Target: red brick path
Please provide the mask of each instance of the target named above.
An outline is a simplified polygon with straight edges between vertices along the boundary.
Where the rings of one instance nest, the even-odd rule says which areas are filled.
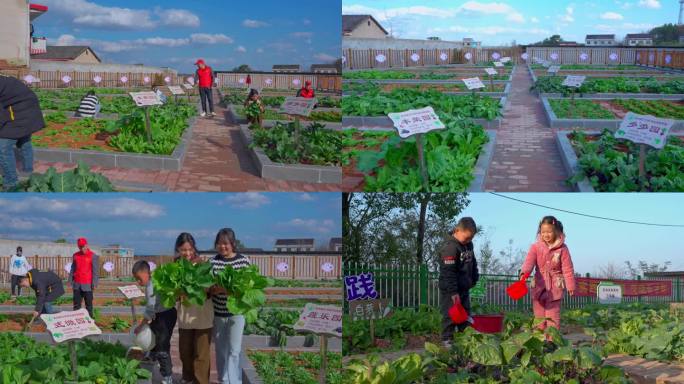
[[[573,191],[564,183],[568,177],[562,164],[560,154],[555,141],[555,130],[548,127],[542,104],[539,98],[529,92],[533,82],[525,67],[519,67],[515,70],[501,127],[497,132],[495,151],[489,168],[484,190],[501,192],[512,191],[547,192],[566,192]]]

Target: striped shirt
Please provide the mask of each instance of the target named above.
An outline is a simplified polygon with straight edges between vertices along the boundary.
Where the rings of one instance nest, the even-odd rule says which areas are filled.
[[[95,115],[96,111],[96,106],[99,102],[97,96],[93,95],[88,95],[83,98],[78,109],[78,113],[82,116],[87,117],[91,117]]]
[[[229,259],[219,255],[216,256],[210,260],[212,267],[212,273],[215,275],[219,274],[228,266],[238,269],[244,268],[252,264],[246,256],[240,254],[236,254],[235,257]],[[229,317],[233,315],[228,311],[226,306],[227,300],[227,296],[223,294],[212,295],[212,299],[214,306],[214,313],[215,317]]]

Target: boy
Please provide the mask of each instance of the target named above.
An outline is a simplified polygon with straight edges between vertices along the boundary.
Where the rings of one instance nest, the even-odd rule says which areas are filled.
[[[79,251],[73,254],[71,267],[68,279],[72,284],[73,294],[73,310],[75,311],[81,308],[82,301],[85,301],[86,308],[90,316],[93,317],[93,293],[97,286],[99,278],[99,259],[98,255],[91,251],[85,238],[78,238],[77,243]]]
[[[25,256],[23,256],[23,250],[21,246],[16,248],[16,254],[11,257],[10,262],[10,266],[9,270],[11,277],[11,296],[14,297],[15,295],[15,287],[17,287],[17,295],[21,297],[21,287],[19,284],[20,279],[28,273],[29,269],[29,265],[27,260]]]
[[[162,305],[161,300],[157,300],[153,286],[149,264],[145,260],[140,260],[135,263],[132,270],[132,274],[140,286],[144,286],[147,303],[143,317],[134,332],[138,334],[141,330],[143,326],[149,324],[150,328],[155,336],[155,345],[151,352],[151,357],[159,362],[160,366],[160,372],[163,377],[162,384],[172,384],[172,360],[170,354],[170,347],[171,338],[177,319],[177,313],[175,307],[167,308]]]
[[[479,278],[476,259],[473,250],[472,240],[477,232],[476,224],[471,217],[462,217],[453,230],[451,236],[443,246],[440,252],[440,269],[439,282],[441,310],[443,316],[442,325],[442,342],[448,348],[452,343],[454,330],[457,326],[460,333],[472,322],[470,315],[470,302],[469,291],[477,282]],[[469,316],[468,320],[460,324],[453,324],[448,312],[451,306],[459,301]]]
[[[41,314],[50,314],[55,313],[51,304],[65,293],[62,282],[58,275],[50,271],[43,272],[33,268],[25,276],[20,278],[19,285],[25,288],[29,287],[35,290],[36,298],[36,303],[32,317],[36,318]]]

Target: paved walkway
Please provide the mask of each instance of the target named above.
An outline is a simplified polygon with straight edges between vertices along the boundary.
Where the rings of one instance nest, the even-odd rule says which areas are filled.
[[[239,192],[254,191],[303,191],[310,192],[319,191],[340,192],[339,184],[311,184],[277,180],[263,179],[257,174],[257,170],[248,153],[248,149],[243,143],[239,135],[239,126],[228,124],[225,118],[225,109],[215,106],[217,115],[214,119],[199,118],[195,126],[192,139],[181,171],[151,171],[135,169],[123,169],[96,167],[90,168],[95,172],[103,174],[116,184],[138,183],[159,185],[171,191]],[[36,162],[35,167],[36,172],[43,173],[51,166],[55,166],[59,172],[76,167],[72,164],[40,162]]]
[[[497,132],[495,151],[489,168],[485,185],[485,191],[510,192],[516,191],[527,192],[568,192],[573,190],[564,183],[568,177],[562,164],[555,140],[556,131],[548,127],[542,104],[538,97],[529,92],[533,80],[526,69],[519,65],[515,70],[501,127]]]

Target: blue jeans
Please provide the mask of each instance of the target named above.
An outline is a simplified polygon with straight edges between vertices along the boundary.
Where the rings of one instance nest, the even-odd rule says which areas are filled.
[[[45,302],[43,306],[42,314],[53,314],[57,312],[54,310],[52,302]]]
[[[29,173],[33,173],[33,151],[31,141],[31,135],[29,135],[19,139],[0,139],[0,168],[2,171],[4,178],[4,185],[7,187],[12,187],[16,185],[18,181],[18,177],[16,167],[16,160],[14,150],[15,145],[18,149],[23,159],[23,171]]]
[[[240,367],[240,358],[243,332],[245,325],[245,316],[237,315],[230,317],[214,317],[214,323],[216,358],[218,378],[220,384],[242,384],[242,371]]]

